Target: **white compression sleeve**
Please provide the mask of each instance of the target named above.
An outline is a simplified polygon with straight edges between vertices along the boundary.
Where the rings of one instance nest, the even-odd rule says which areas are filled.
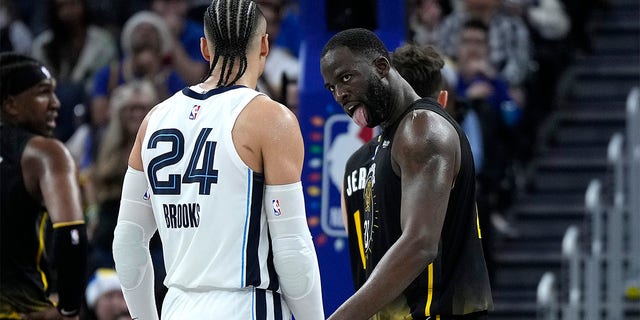
[[[126,302],[133,319],[149,319],[154,320],[159,319],[156,307],[154,291],[154,273],[149,248],[149,241],[157,228],[149,201],[143,198],[148,186],[144,173],[129,167],[125,175],[123,186],[120,208],[117,225],[114,231],[113,254],[116,268],[121,284]]]
[[[274,263],[285,300],[297,320],[309,320],[324,319],[320,275],[316,253],[309,229],[307,224],[304,199],[301,182],[284,185],[267,185],[265,189],[264,207],[266,212],[273,247]]]

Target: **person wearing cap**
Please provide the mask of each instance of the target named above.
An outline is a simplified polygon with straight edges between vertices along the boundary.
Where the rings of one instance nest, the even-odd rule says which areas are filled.
[[[87,306],[94,314],[96,320],[131,319],[121,288],[121,286],[116,271],[110,268],[99,268],[89,279],[85,294]]]
[[[56,82],[43,64],[37,60],[24,55],[9,52],[0,54],[0,167],[1,171],[0,210],[0,319],[78,319],[83,296],[86,268],[87,242],[85,223],[83,217],[75,163],[68,151],[60,141],[51,138],[60,106],[55,90]],[[55,272],[55,289],[50,277],[49,265]],[[45,231],[50,222],[52,226],[52,234],[45,237]],[[46,246],[51,256],[45,256],[45,239],[53,239]],[[49,291],[58,294],[55,302],[48,296]]]

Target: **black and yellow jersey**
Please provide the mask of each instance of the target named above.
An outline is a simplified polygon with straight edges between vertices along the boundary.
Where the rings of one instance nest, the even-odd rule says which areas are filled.
[[[424,270],[404,291],[402,295],[377,315],[380,319],[432,319],[486,312],[493,307],[487,267],[484,259],[475,201],[475,171],[470,145],[461,128],[434,99],[426,98],[414,102],[407,111],[422,109],[433,111],[451,123],[458,133],[461,147],[461,166],[450,195],[437,255],[433,262],[424,266]],[[346,165],[344,187],[352,270],[356,289],[361,286],[387,251],[401,236],[400,207],[402,194],[400,177],[393,172],[391,161],[391,151],[397,123],[352,154]]]
[[[34,135],[23,129],[1,124],[0,129],[0,166],[1,170],[0,189],[0,319],[21,319],[18,313],[26,313],[44,310],[51,307],[52,303],[47,297],[48,284],[46,275],[47,265],[45,257],[44,234],[47,219],[40,201],[32,197],[26,189],[22,174],[21,158],[27,143]]]

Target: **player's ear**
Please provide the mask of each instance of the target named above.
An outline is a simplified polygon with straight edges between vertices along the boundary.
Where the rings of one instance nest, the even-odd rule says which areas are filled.
[[[7,96],[3,102],[1,107],[2,109],[2,113],[5,114],[9,115],[12,117],[16,117],[19,112],[19,108],[16,102],[16,98],[13,96]]]
[[[380,75],[382,77],[386,77],[389,72],[391,65],[389,61],[386,57],[382,56],[380,56],[374,60],[373,63],[377,71]]]
[[[208,43],[205,37],[201,37],[200,40],[200,47],[201,53],[203,57],[206,61],[210,61],[211,56],[210,55],[208,48]]]
[[[260,56],[266,58],[269,52],[269,34],[265,34],[261,36],[260,41]]]
[[[448,91],[446,90],[441,90],[438,96],[437,100],[440,105],[444,108],[446,108],[448,99]]]

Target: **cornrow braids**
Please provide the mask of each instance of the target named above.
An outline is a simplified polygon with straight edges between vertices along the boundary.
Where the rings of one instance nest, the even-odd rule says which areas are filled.
[[[205,32],[214,46],[214,51],[211,65],[205,79],[209,77],[217,66],[221,58],[221,73],[216,87],[225,87],[233,85],[240,79],[247,69],[247,50],[249,42],[257,27],[258,18],[262,14],[256,3],[250,0],[213,0],[204,14]],[[239,64],[235,77],[231,78],[236,59]]]

